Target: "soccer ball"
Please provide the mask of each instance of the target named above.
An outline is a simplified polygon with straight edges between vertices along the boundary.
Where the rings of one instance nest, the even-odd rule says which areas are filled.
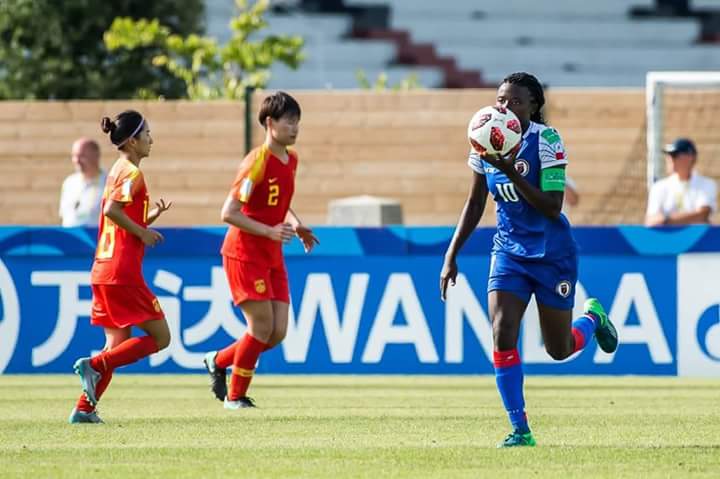
[[[506,155],[519,145],[522,138],[522,130],[520,122],[514,113],[507,108],[496,106],[487,106],[476,112],[471,119],[468,126],[468,135],[469,141],[474,150],[481,154],[486,152],[492,154]]]

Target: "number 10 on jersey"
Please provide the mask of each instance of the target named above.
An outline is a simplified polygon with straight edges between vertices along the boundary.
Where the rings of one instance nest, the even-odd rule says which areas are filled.
[[[503,200],[507,202],[519,202],[519,197],[514,187],[514,183],[496,183],[495,186],[498,193]]]

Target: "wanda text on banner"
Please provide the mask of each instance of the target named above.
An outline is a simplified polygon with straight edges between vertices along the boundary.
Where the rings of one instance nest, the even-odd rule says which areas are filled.
[[[292,298],[288,334],[281,346],[264,355],[259,366],[264,373],[342,373],[465,374],[492,373],[492,334],[487,312],[486,286],[492,230],[478,230],[468,243],[458,262],[462,273],[444,304],[439,298],[438,279],[443,253],[453,231],[449,228],[386,228],[382,229],[320,228],[321,247],[306,257],[297,243],[286,248]],[[560,364],[554,361],[544,352],[535,305],[531,305],[523,322],[521,349],[526,371],[539,374],[628,374],[720,376],[720,277],[720,228],[695,227],[659,232],[639,227],[576,229],[581,252],[580,279],[576,293],[576,316],[586,296],[596,296],[606,305],[620,333],[620,346],[614,355],[603,354],[594,345]],[[95,242],[93,230],[0,227],[0,373],[69,372],[75,358],[89,354],[103,345],[102,330],[89,325],[90,299],[89,274]],[[159,298],[174,335],[169,348],[126,369],[137,372],[201,372],[203,354],[243,334],[245,326],[238,309],[233,308],[218,252],[224,228],[163,229],[167,242],[147,254],[144,269],[146,279]]]

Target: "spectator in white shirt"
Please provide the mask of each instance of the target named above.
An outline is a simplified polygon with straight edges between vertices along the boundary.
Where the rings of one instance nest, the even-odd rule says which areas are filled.
[[[672,172],[668,177],[658,181],[652,186],[649,196],[645,222],[646,226],[675,225],[683,225],[709,223],[710,216],[717,208],[716,198],[717,192],[716,184],[712,179],[699,175],[693,171],[697,158],[697,151],[692,141],[685,138],[680,138],[671,144],[665,146],[663,151],[669,155],[671,160],[670,168]]]
[[[88,226],[98,226],[101,199],[107,174],[100,167],[100,149],[98,143],[93,140],[85,138],[80,138],[73,143],[72,150],[72,161],[76,171],[65,179],[62,186],[60,201],[59,214],[63,227]]]

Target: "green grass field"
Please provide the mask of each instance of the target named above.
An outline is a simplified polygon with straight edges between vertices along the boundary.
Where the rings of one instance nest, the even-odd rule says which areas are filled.
[[[646,378],[526,377],[526,392],[529,414],[538,444],[536,449],[496,450],[495,445],[509,430],[492,377],[326,376],[257,376],[251,393],[261,408],[229,412],[210,396],[204,375],[171,375],[142,376],[119,373],[99,408],[106,425],[67,425],[66,419],[80,388],[75,376],[0,376],[0,477],[144,477],[150,478],[207,477],[241,478],[260,477],[445,477],[631,477],[720,477],[720,380],[692,380],[672,378]]]

